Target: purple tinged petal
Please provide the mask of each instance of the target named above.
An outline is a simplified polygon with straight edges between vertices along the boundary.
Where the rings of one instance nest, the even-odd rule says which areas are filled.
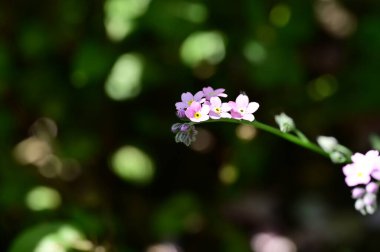
[[[242,115],[238,112],[234,110],[231,111],[231,116],[233,119],[237,119],[240,120],[242,117]]]
[[[177,111],[177,116],[180,118],[185,118],[186,116],[186,114],[184,109],[181,109]]]
[[[186,108],[186,104],[183,102],[177,102],[175,105],[177,110],[180,110]]]
[[[230,105],[231,109],[233,110],[237,110],[237,106],[236,102],[232,101],[230,101],[229,100],[228,105]]]
[[[204,95],[203,91],[201,91],[197,92],[194,96],[194,100],[198,102],[202,101],[201,100],[204,96]]]
[[[202,89],[204,94],[206,95],[212,92],[214,92],[214,91],[212,87],[208,86],[209,87],[205,87]]]
[[[182,124],[180,130],[183,131],[187,131],[192,127],[188,124]]]
[[[182,125],[181,123],[176,123],[171,126],[171,131],[174,133],[178,133],[176,132],[180,131],[180,129]]]
[[[221,115],[222,114],[219,114],[211,110],[209,113],[209,116],[213,119],[220,119]]]
[[[182,102],[188,103],[186,102],[193,100],[194,97],[193,96],[190,92],[185,92],[187,93],[183,93],[181,96]]]
[[[203,101],[202,100],[202,98],[206,97],[205,96],[203,92],[204,91],[198,91],[194,96],[194,100],[200,102],[202,101],[202,103],[205,99],[203,99]]]
[[[225,89],[221,88],[217,89],[214,91],[218,96],[223,97],[227,97],[227,94],[224,93]]]

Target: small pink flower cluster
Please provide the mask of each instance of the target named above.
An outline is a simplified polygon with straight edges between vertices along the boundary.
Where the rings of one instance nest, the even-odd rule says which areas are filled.
[[[356,153],[351,156],[352,163],[348,164],[343,167],[343,172],[346,176],[345,181],[348,186],[355,186],[352,191],[352,197],[356,200],[355,204],[355,208],[363,214],[371,214],[375,212],[377,206],[376,199],[376,194],[379,187],[377,183],[380,181],[380,159],[379,152],[374,150],[370,150],[364,155],[360,153]],[[364,187],[356,186],[358,185],[364,185]]]
[[[205,87],[194,95],[189,92],[183,93],[181,96],[181,101],[176,103],[177,115],[181,118],[187,118],[194,122],[202,122],[210,119],[231,118],[239,120],[243,119],[244,120],[253,121],[254,117],[253,113],[259,108],[259,104],[255,102],[249,102],[248,96],[244,94],[240,94],[235,101],[223,102],[221,101],[220,97],[227,97],[227,94],[224,93],[225,89],[220,88],[215,90],[211,87]]]

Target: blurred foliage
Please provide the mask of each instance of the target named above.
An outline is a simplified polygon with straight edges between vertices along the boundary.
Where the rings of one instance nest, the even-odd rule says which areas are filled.
[[[379,147],[380,121],[380,74],[380,2],[373,0],[256,1],[244,0],[234,2],[186,0],[164,0],[42,1],[1,1],[0,6],[0,219],[0,251],[20,252],[81,251],[163,252],[182,251],[265,252],[260,239],[267,236],[272,245],[279,239],[285,247],[283,251],[328,251],[378,251],[377,238],[380,233],[379,214],[364,218],[354,210],[349,188],[345,186],[340,168],[321,157],[269,135],[249,129],[238,129],[236,125],[210,124],[200,126],[200,140],[190,148],[175,143],[169,126],[177,121],[174,104],[185,91],[195,92],[208,85],[225,89],[231,99],[243,91],[262,105],[255,118],[274,125],[273,116],[283,111],[295,119],[297,126],[313,139],[318,135],[333,135],[355,152]]]

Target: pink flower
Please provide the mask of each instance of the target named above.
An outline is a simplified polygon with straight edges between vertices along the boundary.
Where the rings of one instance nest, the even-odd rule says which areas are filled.
[[[204,94],[201,90],[194,95],[193,96],[191,92],[182,93],[181,98],[181,102],[178,102],[175,104],[176,108],[178,111],[183,110],[189,107],[194,101],[196,102],[200,102],[200,103],[204,102]]]
[[[208,114],[210,110],[210,106],[206,104],[201,105],[199,102],[194,101],[191,104],[187,109],[185,113],[188,118],[192,121],[197,122],[205,121],[209,119],[209,115]]]
[[[370,167],[369,168],[371,171],[371,176],[376,179],[380,181],[380,159],[379,152],[374,150],[370,150],[364,155],[360,153],[356,153],[352,155],[351,160],[357,165]]]
[[[371,179],[370,175],[371,173],[371,169],[367,166],[359,166],[355,164],[348,164],[343,167],[343,172],[346,176],[345,181],[348,186],[355,186],[359,184],[367,184],[369,183]]]
[[[237,119],[242,119],[247,120],[252,122],[255,118],[254,119],[253,113],[259,108],[259,104],[255,102],[249,102],[249,99],[247,95],[241,94],[236,98],[236,102],[230,101],[229,104],[231,107],[231,114],[232,118]]]
[[[230,105],[227,103],[222,103],[220,98],[218,97],[211,97],[210,102],[210,110],[209,115],[212,119],[227,118],[231,118],[231,115],[227,112],[231,110],[231,109]]]
[[[371,175],[376,179],[380,179],[380,159],[378,151],[371,150],[364,155],[360,153],[356,153],[350,157],[353,163],[345,165],[343,168],[343,172],[346,176],[345,182],[349,186],[354,186],[360,184],[368,184],[371,180]]]
[[[227,94],[224,93],[225,89],[221,88],[215,90],[211,87],[204,87],[203,90],[203,92],[207,100],[209,100],[213,97],[227,97]]]

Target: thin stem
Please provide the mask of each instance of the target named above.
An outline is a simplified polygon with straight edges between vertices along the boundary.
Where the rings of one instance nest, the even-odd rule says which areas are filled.
[[[295,128],[294,132],[297,136],[297,137],[303,141],[303,142],[307,142],[310,143],[310,141],[300,130],[296,129]]]
[[[280,137],[300,146],[315,152],[323,156],[328,157],[330,155],[323,150],[317,145],[309,141],[305,136],[301,138],[298,137],[290,134],[281,132],[279,129],[273,127],[263,123],[256,121],[250,122],[245,120],[241,120],[222,118],[224,119],[212,120],[208,120],[204,122],[228,122],[253,126],[259,129]]]

